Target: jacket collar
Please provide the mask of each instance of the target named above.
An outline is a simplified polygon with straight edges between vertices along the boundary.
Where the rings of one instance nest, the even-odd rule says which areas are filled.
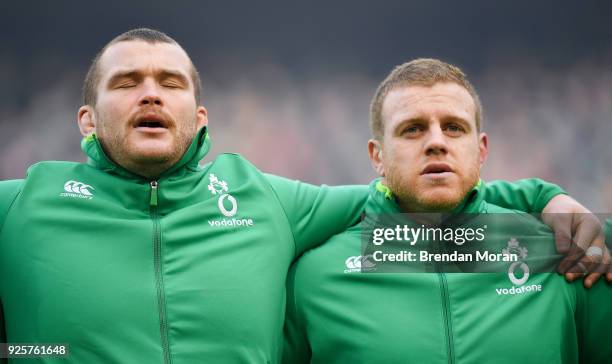
[[[81,139],[81,148],[88,158],[87,163],[92,166],[103,171],[119,175],[130,179],[145,180],[145,178],[130,171],[117,164],[106,155],[96,134],[95,133]],[[193,171],[197,170],[199,161],[208,153],[211,143],[206,127],[202,127],[196,135],[188,148],[179,161],[169,169],[162,173],[158,178],[159,179],[171,176],[177,176],[187,171]]]

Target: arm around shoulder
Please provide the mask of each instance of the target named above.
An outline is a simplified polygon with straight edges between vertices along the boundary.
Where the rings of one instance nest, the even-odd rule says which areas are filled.
[[[560,194],[567,194],[560,186],[550,183],[538,178],[531,178],[529,179],[524,179],[511,182],[500,180],[493,181],[486,184],[485,193],[485,200],[496,205],[509,209],[517,210],[529,213],[540,213],[552,198]]]
[[[342,186],[332,187],[324,185],[317,186],[272,175],[265,174],[279,201],[289,221],[296,245],[296,257],[306,250],[318,246],[335,234],[339,233],[358,222],[361,213],[367,200],[368,190],[367,186],[363,185]]]

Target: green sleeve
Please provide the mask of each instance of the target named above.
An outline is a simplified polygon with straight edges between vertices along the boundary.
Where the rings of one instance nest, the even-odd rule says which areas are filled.
[[[4,181],[0,181],[0,232],[4,224],[5,219],[12,204],[19,192],[22,184],[24,180],[8,180]]]
[[[6,336],[3,309],[2,305],[2,301],[0,298],[0,343],[7,343]],[[7,359],[0,358],[0,363],[2,363],[2,364],[7,362]]]
[[[9,180],[5,181],[0,181],[0,232],[1,232],[6,217],[11,206],[20,190],[23,180]],[[2,302],[2,298],[0,295],[0,343],[6,343],[6,335]],[[6,363],[7,359],[0,359],[0,363]]]
[[[283,358],[282,364],[305,364],[310,363],[311,355],[311,351],[304,326],[301,319],[302,317],[298,311],[297,299],[295,288],[296,268],[297,262],[289,272],[287,280],[287,300],[284,333]]]
[[[612,346],[609,341],[612,330],[612,285],[605,282],[605,278],[600,278],[596,284],[589,289],[585,289],[582,284],[578,285],[576,317],[579,336],[579,341],[580,363],[593,364],[597,364],[612,363]],[[605,229],[606,243],[609,249],[612,248],[612,218],[605,221]]]
[[[366,201],[368,193],[368,187],[364,185],[331,187],[327,186],[316,186],[276,176],[266,174],[266,175],[282,206],[289,221],[295,242],[296,257],[300,255],[305,251],[321,244],[334,235],[357,223]]]
[[[540,213],[553,196],[566,193],[561,187],[537,178],[524,179],[513,182],[498,180],[485,184],[485,200],[490,203],[509,209],[517,210],[529,213]]]
[[[587,290],[581,287],[584,292],[578,292],[583,294],[585,298],[583,302],[584,307],[577,309],[577,319],[582,321],[578,323],[579,341],[580,363],[597,364],[612,363],[612,346],[609,341],[610,333],[612,330],[612,286],[606,283],[602,277],[593,287]]]

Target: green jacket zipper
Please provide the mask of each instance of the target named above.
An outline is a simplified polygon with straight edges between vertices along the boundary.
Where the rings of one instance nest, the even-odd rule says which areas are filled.
[[[443,315],[445,323],[445,332],[447,345],[448,361],[451,364],[455,364],[454,352],[453,331],[452,326],[452,322],[450,308],[450,303],[448,289],[448,285],[445,273],[438,273],[440,283],[441,293],[441,298],[443,306]]]
[[[171,364],[169,349],[167,326],[167,319],[165,305],[164,283],[163,282],[161,250],[161,231],[160,222],[158,214],[158,181],[151,181],[150,184],[151,188],[150,201],[150,212],[153,223],[153,243],[154,261],[155,277],[158,303],[160,327],[160,331],[162,350],[165,364]]]
[[[448,364],[455,364],[454,351],[454,345],[453,334],[452,319],[450,309],[450,303],[447,278],[441,266],[442,263],[436,263],[436,270],[439,280],[441,297],[442,307],[445,329],[446,342],[447,346]],[[437,244],[435,249],[437,253],[442,253],[441,244]]]

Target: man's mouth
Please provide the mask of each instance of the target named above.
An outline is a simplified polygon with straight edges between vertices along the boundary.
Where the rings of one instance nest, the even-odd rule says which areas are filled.
[[[160,116],[153,114],[149,114],[143,116],[136,119],[133,125],[138,130],[151,133],[161,132],[166,131],[169,127],[169,122],[164,118]]]
[[[451,166],[445,163],[430,163],[422,170],[421,175],[441,175],[447,173],[453,172]]]
[[[155,121],[143,120],[137,124],[137,127],[154,128],[165,128],[165,127],[161,122],[157,121]]]

